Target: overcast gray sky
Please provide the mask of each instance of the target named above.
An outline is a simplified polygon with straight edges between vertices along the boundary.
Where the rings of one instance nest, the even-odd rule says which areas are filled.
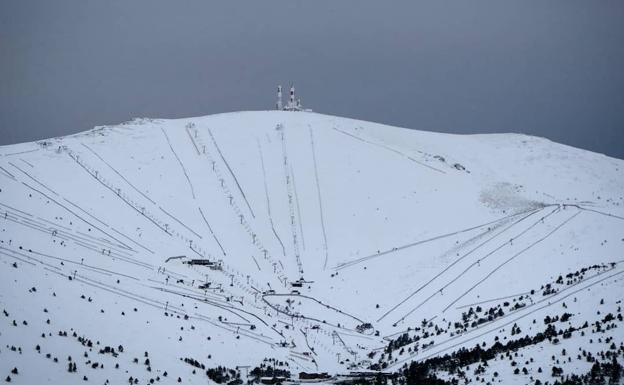
[[[423,1],[323,0],[258,1],[162,0],[1,0],[0,5],[0,145],[74,133],[98,125],[125,121],[135,117],[185,117],[239,110],[272,109],[275,85],[294,81],[305,105],[321,112],[425,130],[460,133],[521,132],[624,158],[624,0]]]

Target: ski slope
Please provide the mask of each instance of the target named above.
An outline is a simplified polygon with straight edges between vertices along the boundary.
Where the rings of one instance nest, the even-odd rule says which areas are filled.
[[[599,321],[608,312],[618,315],[624,291],[624,161],[534,137],[514,134],[454,135],[426,132],[307,112],[268,111],[231,113],[176,120],[138,119],[117,125],[103,126],[75,135],[0,147],[0,308],[0,379],[10,376],[13,383],[82,383],[87,381],[127,383],[130,376],[144,383],[157,378],[162,383],[205,384],[206,374],[183,360],[188,357],[210,368],[221,366],[236,369],[244,379],[250,369],[272,358],[296,378],[299,372],[327,372],[333,375],[372,370],[397,371],[405,364],[508,338],[513,326],[528,335],[542,329],[544,317],[572,313],[568,326]],[[528,365],[529,374],[515,375],[504,362],[493,362],[484,376],[496,369],[505,383],[550,379],[550,356],[561,350],[561,343],[546,342],[525,349],[545,370]],[[603,345],[577,333],[563,343],[569,351],[605,349]],[[505,314],[473,326],[469,308],[500,309]],[[389,355],[384,351],[390,341],[404,334],[417,339]],[[616,327],[603,330],[601,340],[623,344],[624,332]],[[587,372],[589,363],[561,362],[566,373]],[[188,264],[193,259],[209,261],[213,267]],[[67,372],[73,361],[78,371]]]

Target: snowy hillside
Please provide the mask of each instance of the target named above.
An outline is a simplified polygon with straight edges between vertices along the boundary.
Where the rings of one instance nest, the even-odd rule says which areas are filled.
[[[514,134],[458,136],[418,131],[312,113],[275,111],[233,113],[177,120],[142,119],[39,142],[0,147],[0,377],[18,384],[53,383],[171,383],[200,384],[277,376],[299,381],[299,373],[328,373],[337,382],[353,372],[381,372],[392,378],[413,363],[426,363],[429,375],[447,380],[513,383],[553,382],[571,374],[586,374],[597,361],[607,370],[614,357],[622,361],[624,337],[621,308],[624,291],[624,161],[550,142],[544,139]]]

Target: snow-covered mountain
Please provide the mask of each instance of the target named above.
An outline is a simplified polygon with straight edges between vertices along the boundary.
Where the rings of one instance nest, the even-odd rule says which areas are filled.
[[[0,147],[0,309],[0,378],[17,384],[107,382],[112,384],[153,382],[200,384],[251,378],[281,376],[288,370],[295,381],[301,372],[330,374],[335,382],[352,372],[398,373],[413,362],[424,364],[429,375],[448,380],[513,383],[553,382],[573,373],[586,374],[595,363],[608,363],[624,354],[624,327],[620,308],[624,290],[624,161],[532,137],[513,134],[460,136],[419,131],[312,113],[275,111],[230,113],[187,119],[138,119],[118,125],[98,127],[80,134],[37,142]]]

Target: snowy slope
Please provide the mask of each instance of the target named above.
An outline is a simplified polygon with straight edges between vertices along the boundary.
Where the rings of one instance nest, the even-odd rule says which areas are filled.
[[[296,377],[300,371],[338,374],[372,369],[397,370],[407,363],[508,337],[514,324],[529,336],[543,329],[543,317],[572,313],[568,327],[601,319],[609,312],[618,315],[624,287],[624,161],[558,144],[539,138],[515,134],[459,136],[418,131],[312,113],[275,111],[232,113],[177,120],[137,119],[120,125],[99,127],[74,136],[0,147],[0,308],[0,378],[9,375],[15,383],[78,383],[84,380],[126,384],[130,375],[143,383],[158,377],[160,382],[206,383],[205,373],[182,360],[189,357],[210,368],[221,366],[249,370],[268,358],[277,360]],[[551,378],[549,358],[562,347],[550,341],[525,349],[545,370],[529,369],[529,374],[514,375],[505,362],[491,363],[506,382],[526,383],[531,378]],[[472,319],[461,328],[471,307],[504,309],[502,315],[473,326]],[[568,350],[605,348],[577,334],[565,341]],[[411,342],[389,357],[386,350],[389,341],[407,332]],[[622,327],[602,331],[607,342],[624,343]],[[566,373],[587,372],[589,363],[560,363]],[[195,258],[221,264],[219,269],[185,263]],[[558,277],[593,266],[557,283]],[[68,361],[77,363],[77,372],[68,372]]]

